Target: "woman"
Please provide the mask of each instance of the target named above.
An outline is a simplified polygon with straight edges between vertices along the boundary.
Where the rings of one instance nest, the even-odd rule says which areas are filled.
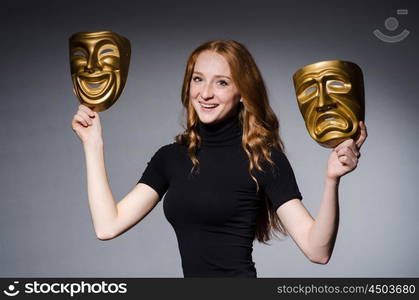
[[[254,239],[266,243],[276,231],[284,235],[290,235],[307,258],[314,263],[326,264],[331,256],[338,227],[338,187],[340,178],[357,167],[359,150],[367,135],[365,125],[360,123],[361,135],[356,142],[351,139],[341,143],[330,154],[325,175],[324,193],[317,219],[313,218],[301,202],[302,198],[291,167],[283,151],[283,146],[279,134],[279,122],[270,106],[263,79],[251,55],[243,45],[234,41],[211,41],[200,46],[190,56],[187,64],[182,91],[182,103],[186,110],[186,130],[175,138],[175,142],[161,147],[150,160],[137,185],[120,201],[116,204],[107,180],[103,154],[103,144],[99,114],[81,104],[73,119],[72,127],[83,142],[86,157],[89,204],[97,237],[102,240],[115,238],[143,219],[166,194],[163,206],[166,217],[176,232],[185,277],[229,276],[256,277],[256,271],[252,257],[252,243]]]

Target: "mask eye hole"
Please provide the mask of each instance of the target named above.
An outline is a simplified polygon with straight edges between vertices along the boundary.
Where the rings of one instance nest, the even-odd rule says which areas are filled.
[[[115,50],[108,48],[101,50],[99,54],[102,55],[109,53],[115,52],[113,51]]]
[[[350,89],[350,84],[347,83],[343,81],[335,79],[331,80],[328,80],[326,84],[328,92],[335,93],[347,93]]]
[[[304,90],[303,94],[304,96],[308,96],[312,95],[317,92],[317,87],[313,86],[310,87]]]
[[[327,83],[329,84],[327,85],[338,88],[340,87],[344,87],[346,85],[342,82],[337,80],[333,80]]]
[[[99,49],[98,54],[99,58],[103,58],[111,56],[112,57],[119,57],[119,51],[116,45],[111,44],[108,44],[104,45]]]
[[[77,56],[86,57],[86,55],[83,51],[79,50],[77,50],[73,52],[73,56]]]

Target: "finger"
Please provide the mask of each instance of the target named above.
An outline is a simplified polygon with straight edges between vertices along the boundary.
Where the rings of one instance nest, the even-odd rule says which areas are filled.
[[[77,114],[76,114],[73,119],[73,123],[78,123],[85,127],[88,127],[88,123],[87,122],[84,118]]]
[[[350,139],[351,143],[349,143],[346,147],[342,147],[336,151],[338,155],[342,155],[346,154],[349,155],[349,154],[358,158],[361,156],[360,152],[355,143],[352,139]]]
[[[358,155],[356,149],[354,153],[354,149],[351,147],[346,147],[342,149],[337,152],[338,157],[345,155],[353,157],[357,157]]]
[[[348,167],[349,165],[351,169],[353,169],[357,166],[358,160],[356,157],[349,157],[348,163]]]
[[[334,149],[334,151],[338,152],[339,151],[344,148],[348,146],[352,143],[353,143],[353,139],[348,139],[344,141],[337,145]]]
[[[352,162],[356,164],[358,159],[357,157],[350,148],[346,148],[341,150],[339,151],[341,152],[337,153],[338,158],[343,157],[347,157],[343,160],[347,163],[348,163]]]
[[[81,110],[80,109],[77,113],[77,115],[79,115],[86,120],[86,121],[90,126],[92,123],[92,121],[89,116],[85,111]]]
[[[85,112],[91,117],[95,116],[94,115],[94,112],[88,107],[86,105],[80,104],[79,109],[80,110],[84,111]]]
[[[349,161],[348,157],[343,155],[343,156],[338,157],[338,160],[344,165],[348,165],[348,161]]]
[[[88,125],[92,125],[92,121],[88,115],[83,111],[79,110],[77,113],[77,115],[78,115],[84,119],[87,123]]]
[[[356,158],[353,158],[354,168],[357,166],[358,162],[358,158],[354,157]]]
[[[339,157],[338,160],[343,164],[341,165],[347,166],[353,169],[354,168],[357,166],[357,162],[358,162],[357,158],[352,156],[352,157],[344,155],[344,156]]]
[[[350,140],[353,141],[349,144],[348,148],[352,153],[354,156],[359,157],[360,153],[359,155],[359,151],[354,140],[352,139]]]
[[[366,126],[365,125],[363,121],[360,121],[359,124],[360,130],[360,135],[357,140],[356,143],[357,148],[360,149],[360,148],[365,141],[368,135]]]
[[[345,157],[348,157],[348,164],[352,167],[356,166],[356,165],[358,161],[357,155],[356,157],[353,153],[350,153],[350,154]]]

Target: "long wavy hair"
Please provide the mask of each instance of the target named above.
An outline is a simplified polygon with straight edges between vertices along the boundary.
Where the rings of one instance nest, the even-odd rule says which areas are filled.
[[[193,164],[191,172],[199,171],[199,161],[197,157],[197,151],[201,144],[201,138],[197,131],[199,118],[190,100],[190,84],[196,60],[200,53],[204,51],[213,51],[223,56],[228,63],[233,80],[243,100],[239,104],[239,119],[243,128],[242,146],[249,159],[249,165],[248,170],[251,177],[255,182],[259,192],[259,185],[252,171],[255,167],[264,173],[260,163],[264,160],[272,164],[271,153],[272,147],[284,152],[284,146],[279,134],[279,122],[270,105],[265,84],[261,74],[252,56],[245,46],[233,40],[214,40],[202,44],[192,52],[187,62],[181,94],[181,100],[186,112],[186,122],[185,131],[175,137],[176,143],[188,146],[188,154]],[[262,208],[257,218],[255,239],[265,244],[277,233],[284,236],[288,235],[285,228],[265,195],[262,204]]]

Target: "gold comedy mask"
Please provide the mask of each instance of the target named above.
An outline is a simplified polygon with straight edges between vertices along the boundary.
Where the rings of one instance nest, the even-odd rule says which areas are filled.
[[[81,103],[89,107],[95,111],[99,112],[107,109],[115,103],[123,90],[127,78],[131,52],[130,41],[124,37],[110,31],[100,31],[96,32],[84,32],[76,33],[70,37],[69,41],[71,74],[75,94]]]
[[[334,147],[343,141],[351,138],[356,139],[359,134],[359,121],[364,121],[365,110],[364,105],[364,88],[362,71],[356,64],[344,61],[332,60],[334,61],[323,61],[308,65],[296,71],[293,77],[295,90],[300,111],[305,121],[306,127],[311,137],[322,146],[330,148]]]

